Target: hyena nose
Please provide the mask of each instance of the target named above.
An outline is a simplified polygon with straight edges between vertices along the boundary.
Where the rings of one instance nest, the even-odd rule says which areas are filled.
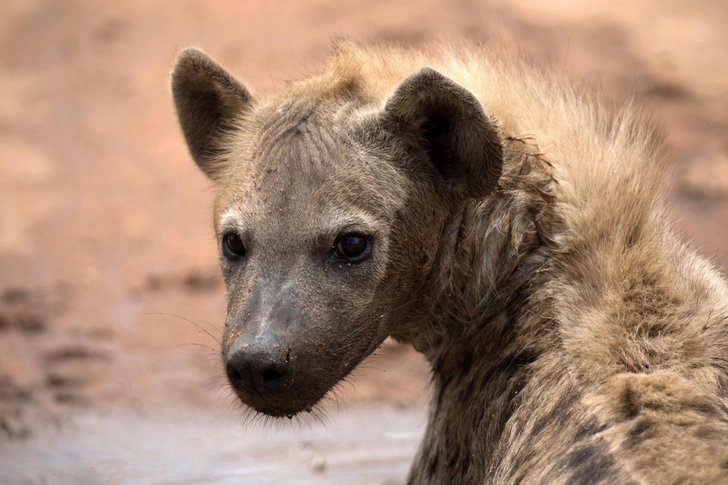
[[[243,392],[261,394],[283,387],[290,382],[292,377],[291,354],[291,349],[282,349],[278,346],[271,347],[247,347],[236,351],[227,357],[226,368],[227,377],[234,388]]]

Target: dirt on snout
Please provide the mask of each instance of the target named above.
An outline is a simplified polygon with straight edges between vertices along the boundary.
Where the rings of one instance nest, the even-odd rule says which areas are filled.
[[[0,3],[0,484],[181,483],[402,483],[424,424],[428,369],[416,351],[389,341],[340,388],[327,407],[323,423],[302,419],[271,424],[246,415],[227,390],[219,355],[219,340],[224,314],[224,297],[211,221],[211,188],[189,157],[177,125],[167,82],[171,62],[181,47],[199,45],[256,89],[274,89],[323,65],[330,37],[341,34],[414,46],[441,39],[468,39],[503,43],[511,53],[524,52],[536,63],[568,75],[587,90],[601,90],[608,105],[633,95],[664,128],[668,152],[665,162],[669,201],[676,227],[705,254],[728,268],[728,6],[721,0],[679,1],[632,0],[605,3],[505,1],[323,1],[281,2],[215,0],[207,2],[119,2],[12,0]]]

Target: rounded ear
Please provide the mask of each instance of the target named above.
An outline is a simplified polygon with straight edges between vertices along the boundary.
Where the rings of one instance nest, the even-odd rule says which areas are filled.
[[[503,161],[503,149],[498,131],[473,93],[431,68],[424,68],[402,81],[386,104],[380,118],[383,128],[399,139],[414,151],[414,158],[408,162],[419,165],[412,168],[421,170],[423,163],[428,171],[434,169],[439,176],[435,178],[455,195],[480,198],[494,190],[501,174]]]
[[[171,77],[171,87],[179,121],[191,155],[199,167],[209,178],[214,179],[219,171],[218,159],[221,150],[223,133],[232,127],[236,118],[252,104],[252,96],[245,86],[228,73],[225,69],[203,52],[194,48],[187,48],[180,53],[175,62]]]

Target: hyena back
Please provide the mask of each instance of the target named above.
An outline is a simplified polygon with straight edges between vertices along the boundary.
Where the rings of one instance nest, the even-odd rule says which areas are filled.
[[[241,401],[260,413],[280,418],[311,410],[388,336],[413,345],[432,365],[433,394],[426,434],[410,473],[409,484],[728,483],[728,290],[722,275],[673,236],[661,205],[658,140],[628,109],[613,117],[569,84],[484,48],[462,48],[433,54],[337,42],[328,69],[275,93],[255,94],[201,51],[187,48],[179,55],[172,76],[172,90],[183,132],[194,160],[216,186],[214,220],[227,292],[227,314],[222,352],[229,382]]]

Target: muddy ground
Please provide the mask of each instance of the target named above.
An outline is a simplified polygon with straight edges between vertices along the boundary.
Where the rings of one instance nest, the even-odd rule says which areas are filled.
[[[418,45],[439,39],[467,38],[505,44],[514,53],[522,51],[540,65],[563,72],[589,90],[601,89],[614,102],[632,93],[664,128],[669,154],[665,161],[669,201],[677,230],[725,269],[728,263],[728,3],[718,0],[684,2],[647,0],[603,2],[457,1],[235,1],[123,2],[8,0],[0,2],[0,483],[355,483],[402,482],[422,428],[428,369],[413,350],[387,342],[332,399],[326,423],[293,422],[277,431],[264,423],[248,421],[226,392],[217,350],[223,311],[223,293],[210,219],[211,187],[191,162],[178,129],[166,82],[171,62],[180,47],[199,45],[257,89],[274,89],[321,66],[332,34]]]

